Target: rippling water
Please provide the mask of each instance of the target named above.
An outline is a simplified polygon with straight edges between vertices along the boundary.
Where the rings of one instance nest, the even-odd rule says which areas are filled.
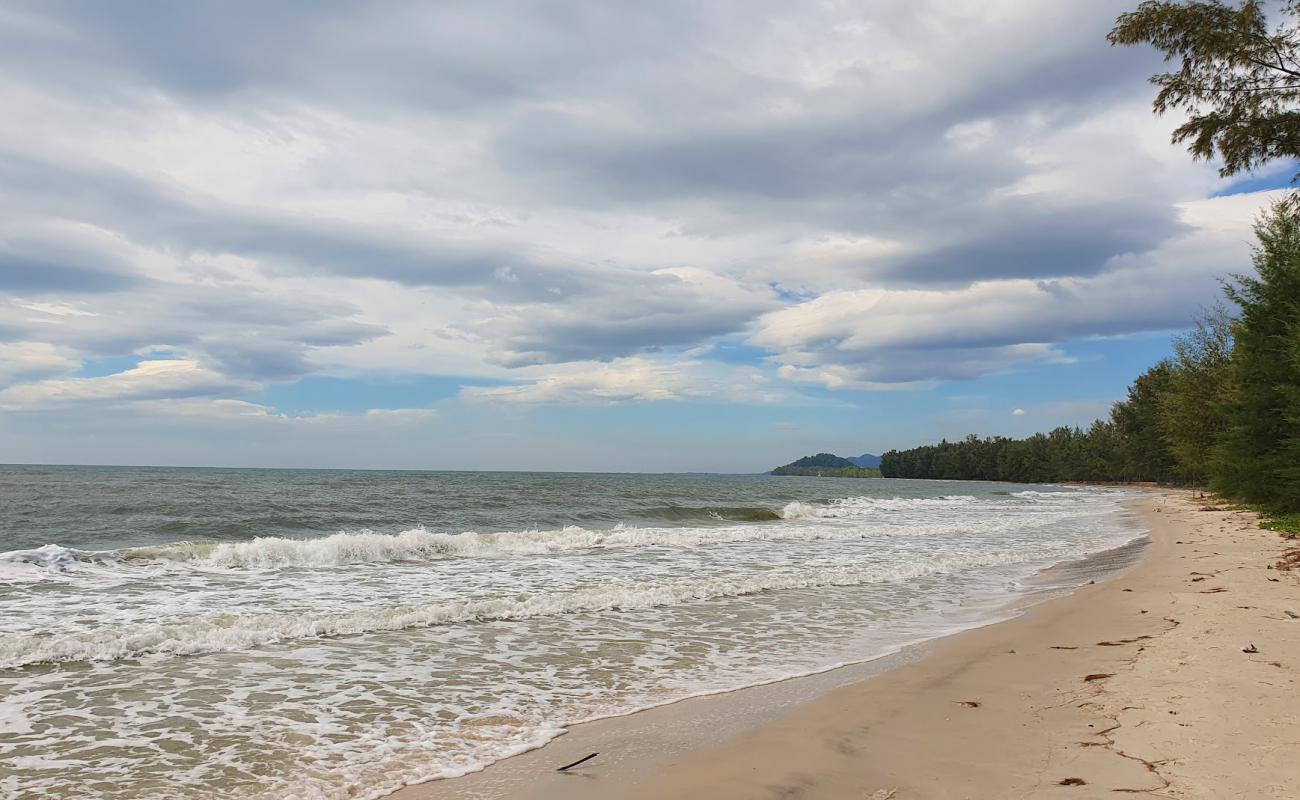
[[[460,774],[553,738],[563,724],[862,660],[987,619],[1042,567],[1123,544],[1137,535],[1116,490],[916,481],[704,476],[0,467],[0,717],[0,796],[28,798],[335,798],[380,794],[407,781]]]

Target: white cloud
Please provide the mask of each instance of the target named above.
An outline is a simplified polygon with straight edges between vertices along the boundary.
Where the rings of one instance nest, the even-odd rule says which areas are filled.
[[[428,420],[438,416],[435,408],[376,408],[354,413],[333,412],[323,413],[289,414],[263,404],[225,398],[201,398],[172,398],[137,401],[126,409],[136,416],[151,415],[200,423],[294,426],[369,427],[377,424],[385,426],[409,424]]]
[[[1218,184],[1212,170],[1168,143],[1169,120],[1151,116],[1146,78],[1153,63],[1135,50],[1111,50],[1102,38],[1126,0],[575,5],[563,14],[491,2],[463,7],[405,3],[294,16],[290,26],[251,20],[233,7],[160,29],[89,5],[0,12],[0,411],[127,405],[143,415],[293,425],[428,419],[429,409],[295,416],[238,398],[310,375],[365,379],[439,375],[467,386],[463,398],[499,403],[802,402],[793,384],[846,390],[926,389],[944,381],[1070,361],[1068,342],[1179,325],[1217,293],[1216,275],[1244,268],[1251,216],[1262,196],[1200,200]],[[68,378],[81,364],[154,353],[166,357],[108,377]],[[757,367],[722,362],[724,344]]]
[[[24,309],[55,317],[93,317],[98,315],[95,313],[67,303],[49,302],[25,302],[15,299],[14,304]]]
[[[373,408],[365,411],[364,415],[367,419],[395,423],[415,422],[430,419],[437,416],[437,409],[427,408],[398,408],[394,409],[382,408]]]
[[[12,386],[0,392],[0,411],[32,411],[95,403],[115,404],[122,402],[168,398],[221,395],[256,390],[256,385],[234,381],[192,360],[182,359],[162,359],[141,362],[138,366],[121,372],[99,377],[50,379]]]
[[[80,362],[67,350],[45,342],[0,342],[0,388],[21,381],[33,380],[74,371],[80,367]]]
[[[1027,412],[1021,408],[1016,408],[1010,413],[1014,416],[1020,417],[1021,416],[1025,416]]]
[[[797,399],[786,393],[772,388],[768,377],[756,368],[733,367],[696,361],[674,360],[656,360],[640,357],[627,357],[607,363],[587,362],[524,369],[519,372],[528,376],[528,382],[514,385],[487,387],[465,387],[460,394],[466,399],[516,404],[560,404],[599,405],[623,402],[673,402],[688,401],[751,404],[770,404]]]
[[[921,391],[935,388],[939,382],[933,379],[910,381],[873,381],[862,378],[863,370],[839,365],[801,367],[783,363],[777,370],[777,375],[782,379],[793,382],[820,386],[834,390],[844,389],[870,391]]]
[[[1148,254],[1119,256],[1099,275],[1045,279],[1010,279],[979,281],[955,288],[874,288],[832,291],[762,316],[748,341],[774,352],[784,378],[815,376],[829,388],[869,388],[872,383],[909,383],[950,378],[970,378],[1032,363],[1067,363],[1071,360],[1058,344],[1081,338],[1185,328],[1198,310],[1219,296],[1219,279],[1231,264],[1245,264],[1250,250],[1244,232],[1266,199],[1257,194],[1210,199],[1183,204],[1181,217],[1190,230]]]

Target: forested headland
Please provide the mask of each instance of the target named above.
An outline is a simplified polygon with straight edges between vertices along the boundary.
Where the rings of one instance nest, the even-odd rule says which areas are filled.
[[[773,469],[770,474],[776,476],[831,477],[870,478],[878,478],[882,476],[878,469],[860,466],[852,460],[827,453],[819,453],[813,456],[804,457],[785,465]]]
[[[1201,315],[1190,333],[1174,338],[1171,356],[1152,366],[1129,386],[1126,397],[1113,405],[1109,418],[1095,421],[1088,429],[1062,427],[1022,439],[970,436],[960,441],[886,452],[880,466],[884,477],[1042,482],[1078,481],[1129,482],[1147,481],[1183,485],[1206,485],[1226,497],[1278,511],[1300,511],[1300,215],[1293,201],[1279,203],[1257,221],[1252,275],[1236,275],[1224,282],[1225,304]]]

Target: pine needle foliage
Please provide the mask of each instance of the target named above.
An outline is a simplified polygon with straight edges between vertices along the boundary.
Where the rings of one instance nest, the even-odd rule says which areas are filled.
[[[1178,67],[1149,79],[1159,88],[1152,107],[1158,113],[1185,111],[1189,119],[1173,131],[1173,142],[1186,144],[1191,155],[1200,160],[1221,159],[1220,175],[1225,177],[1251,171],[1271,161],[1300,159],[1300,21],[1300,1],[1285,2],[1278,9],[1279,23],[1270,29],[1263,2],[1248,0],[1236,6],[1213,0],[1190,2],[1146,0],[1133,11],[1119,16],[1107,40],[1113,45],[1151,45]]]

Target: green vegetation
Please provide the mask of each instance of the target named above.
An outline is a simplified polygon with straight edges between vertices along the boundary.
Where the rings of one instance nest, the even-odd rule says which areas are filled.
[[[1065,427],[1019,440],[970,436],[964,440],[884,453],[880,470],[887,477],[1045,482],[1073,481],[1124,482],[1142,481],[1210,487],[1227,498],[1250,504],[1271,515],[1269,524],[1279,530],[1300,530],[1300,353],[1300,215],[1290,203],[1279,203],[1257,223],[1253,276],[1236,276],[1224,289],[1232,311],[1220,306],[1203,315],[1192,332],[1173,341],[1174,357],[1157,363],[1134,381],[1124,399],[1114,404],[1109,420],[1098,420],[1086,431]]]
[[[1300,513],[1275,514],[1265,511],[1263,520],[1259,523],[1261,528],[1289,534],[1300,535]]]
[[[880,470],[859,467],[849,460],[829,453],[820,453],[813,456],[807,456],[772,470],[771,474],[781,476],[871,478],[881,478]]]
[[[1238,503],[1226,506],[1226,510],[1239,511],[1250,511],[1258,513],[1261,518],[1259,525],[1261,529],[1273,530],[1284,534],[1291,538],[1300,538],[1300,512],[1280,512],[1256,505]]]
[[[771,475],[782,476],[825,477],[858,478],[879,478],[883,475],[880,470],[856,467],[834,468],[800,468],[787,465],[772,470]]]
[[[1256,222],[1255,275],[1237,275],[1223,287],[1231,308],[1217,307],[1202,316],[1191,333],[1173,340],[1174,357],[1159,362],[1137,378],[1106,420],[1098,420],[1086,431],[1065,427],[1019,440],[975,437],[884,454],[880,468],[886,477],[1044,481],[1150,481],[1210,487],[1229,499],[1248,504],[1266,515],[1266,527],[1300,533],[1300,193],[1293,192]],[[1172,134],[1197,159],[1221,158],[1221,176],[1248,172],[1277,159],[1300,160],[1300,0],[1290,0],[1278,6],[1282,22],[1270,31],[1261,0],[1230,6],[1218,0],[1148,0],[1118,19],[1107,39],[1117,45],[1150,44],[1179,67],[1150,79],[1159,89],[1153,103],[1155,112],[1182,111],[1189,119]]]
[[[1279,5],[1280,25],[1270,31],[1261,0],[1247,0],[1237,7],[1215,0],[1179,2],[1149,0],[1118,18],[1107,39],[1114,45],[1149,44],[1162,53],[1167,62],[1178,62],[1178,69],[1151,77],[1151,82],[1160,88],[1152,104],[1157,113],[1184,111],[1189,119],[1173,131],[1173,141],[1186,144],[1196,159],[1221,158],[1221,176],[1247,172],[1276,159],[1300,159],[1300,34],[1295,24],[1300,12],[1300,2],[1290,0]]]
[[[854,463],[845,458],[828,453],[819,453],[815,455],[803,457],[785,466],[791,468],[845,468],[857,466]]]
[[[1212,485],[1227,496],[1273,508],[1300,510],[1300,273],[1300,218],[1293,214],[1276,213],[1258,223],[1255,230],[1260,241],[1253,258],[1258,277],[1238,277],[1236,285],[1226,287],[1228,296],[1241,310],[1234,328],[1233,351],[1219,408],[1225,427],[1211,458]]]

